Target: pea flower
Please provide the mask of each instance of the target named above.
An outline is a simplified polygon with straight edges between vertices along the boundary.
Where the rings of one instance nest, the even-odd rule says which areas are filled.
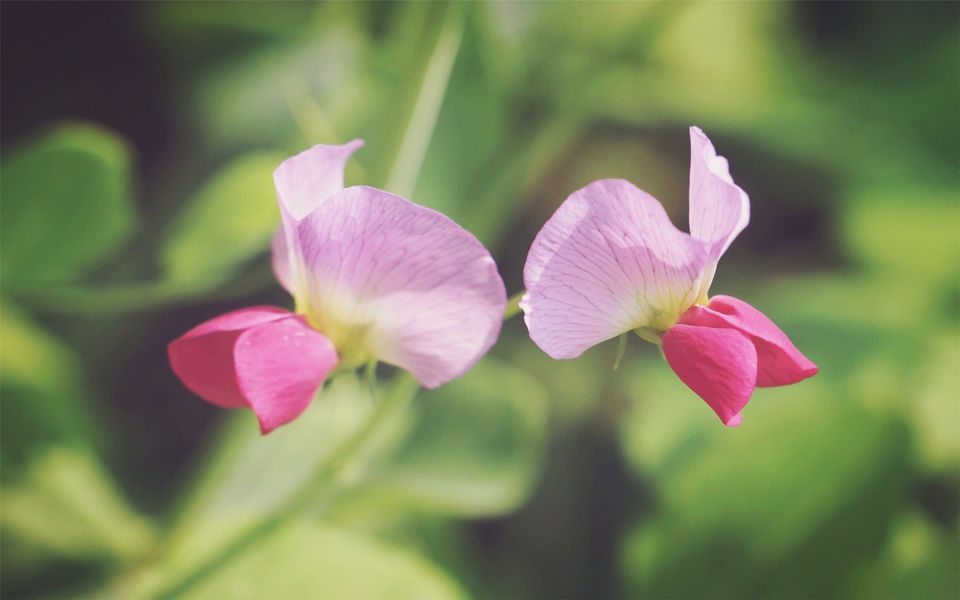
[[[506,304],[505,288],[490,254],[475,237],[442,214],[386,192],[365,186],[343,187],[345,163],[364,142],[357,140],[341,146],[318,145],[283,162],[273,173],[283,222],[272,243],[272,262],[276,278],[295,298],[296,311],[260,306],[233,311],[203,323],[168,345],[171,367],[187,387],[207,401],[225,408],[248,407],[256,413],[263,434],[296,418],[305,410],[324,381],[335,369],[354,369],[375,359],[410,371],[423,387],[434,388],[467,372],[496,342]]]
[[[741,412],[756,387],[788,385],[814,375],[818,370],[771,320],[747,303],[728,296],[707,297],[720,257],[750,220],[748,195],[732,181],[726,159],[717,155],[711,142],[701,130],[691,126],[691,165],[689,189],[690,235],[675,228],[658,200],[626,181],[615,179],[598,180],[571,194],[540,230],[529,252],[523,275],[527,291],[520,304],[532,340],[553,359],[572,359],[598,343],[632,330],[648,341],[661,344],[666,361],[683,382],[699,395],[728,427],[741,424]]]

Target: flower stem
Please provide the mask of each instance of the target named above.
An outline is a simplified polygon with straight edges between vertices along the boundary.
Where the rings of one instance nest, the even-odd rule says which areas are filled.
[[[508,299],[503,318],[504,323],[521,312],[521,309],[519,303],[526,292],[522,290]]]
[[[405,410],[419,389],[416,380],[406,372],[397,376],[388,392],[380,399],[361,426],[335,448],[328,458],[322,462],[308,482],[263,520],[230,543],[213,558],[193,571],[178,582],[157,594],[157,598],[177,598],[187,590],[239,555],[254,543],[272,533],[290,517],[301,514],[326,492],[330,491],[350,468],[352,460],[369,444],[375,440],[383,425]]]
[[[465,10],[462,3],[454,2],[448,6],[445,20],[425,72],[413,110],[385,186],[386,190],[404,197],[410,197],[414,190],[444,99],[452,70],[463,36]]]

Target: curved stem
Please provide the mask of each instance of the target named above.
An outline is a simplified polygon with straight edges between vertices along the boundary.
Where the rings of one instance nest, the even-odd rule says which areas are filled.
[[[340,444],[318,468],[309,482],[292,495],[263,520],[233,541],[212,559],[157,595],[158,598],[177,598],[191,587],[240,554],[252,544],[273,532],[290,517],[301,513],[332,487],[349,468],[352,460],[369,444],[375,439],[383,424],[404,411],[419,389],[416,379],[404,372],[398,376],[389,392],[378,402],[364,423]]]
[[[425,72],[414,107],[394,162],[387,179],[386,190],[404,197],[409,197],[413,192],[443,103],[453,66],[462,41],[464,24],[464,9],[462,3],[455,2],[448,6],[445,20]]]
[[[524,289],[520,291],[508,299],[503,318],[504,323],[521,312],[521,309],[519,303],[526,292]]]

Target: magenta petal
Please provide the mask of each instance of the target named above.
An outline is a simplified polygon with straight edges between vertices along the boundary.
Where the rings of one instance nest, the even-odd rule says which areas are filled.
[[[172,369],[189,389],[204,399],[221,407],[234,408],[247,405],[237,385],[234,364],[233,351],[237,338],[248,328],[289,317],[293,313],[279,308],[260,306],[233,311],[210,320],[192,329],[168,345],[168,354]]]
[[[642,327],[664,331],[678,319],[682,311],[696,300],[700,278],[708,256],[705,245],[675,227],[658,201],[627,181],[611,179],[594,182],[568,197],[541,229],[530,249],[524,269],[524,280],[527,292],[521,304],[531,339],[552,358],[574,358],[590,347],[626,331]]]
[[[667,361],[678,377],[711,407],[726,426],[735,426],[741,423],[740,412],[750,399],[757,379],[757,355],[753,342],[736,330],[678,324],[668,330],[663,339],[663,351]]]
[[[320,386],[338,362],[337,352],[329,339],[311,328],[302,316],[291,316],[285,319],[271,322],[248,329],[237,339],[233,353],[239,390],[259,420],[262,433],[267,433],[299,416],[308,406]]]
[[[433,388],[461,375],[471,368],[495,342],[499,333],[506,304],[505,289],[491,255],[475,237],[442,214],[381,190],[360,186],[343,189],[326,200],[299,225],[298,234],[302,244],[308,290],[308,308],[312,323],[332,340],[348,364],[367,355],[410,371],[424,387]]]
[[[818,372],[817,366],[801,353],[783,332],[771,320],[758,310],[745,302],[732,297],[719,295],[712,298],[707,306],[695,306],[685,313],[680,322],[687,324],[711,327],[728,327],[736,329],[748,336],[755,344],[758,357],[758,368],[757,387],[768,387],[792,384],[814,375]]]

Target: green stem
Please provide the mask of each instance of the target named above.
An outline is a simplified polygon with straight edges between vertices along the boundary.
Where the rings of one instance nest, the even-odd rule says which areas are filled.
[[[424,75],[413,110],[385,186],[386,190],[408,198],[414,190],[444,99],[452,70],[463,36],[465,10],[462,3],[454,2],[448,6],[445,20]]]
[[[322,107],[313,96],[308,83],[301,73],[289,73],[281,77],[281,83],[279,87],[293,119],[304,138],[310,144],[322,143],[331,144],[339,143],[340,138],[336,133],[332,124],[325,114]]]
[[[213,558],[161,593],[157,594],[157,598],[177,598],[187,590],[239,555],[254,543],[272,533],[292,516],[300,514],[337,483],[351,466],[351,461],[370,443],[375,439],[383,424],[404,411],[412,400],[419,388],[415,379],[406,372],[398,376],[389,392],[375,406],[364,423],[340,444],[318,468],[309,482],[263,520],[231,543]]]
[[[521,309],[519,303],[526,291],[522,290],[508,299],[503,318],[504,323],[521,312]]]

